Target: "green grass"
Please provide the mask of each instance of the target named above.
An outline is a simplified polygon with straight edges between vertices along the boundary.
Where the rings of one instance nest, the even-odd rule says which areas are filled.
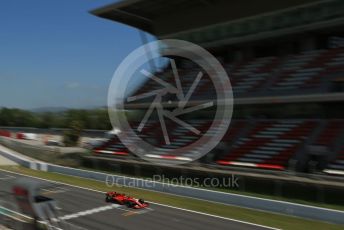
[[[236,190],[227,188],[205,187],[203,189],[211,190],[240,195],[244,195],[262,198],[270,199],[280,201],[284,201],[289,202],[306,205],[314,206],[324,208],[339,210],[344,211],[344,206],[342,205],[329,204],[312,201],[310,201],[294,198],[288,198],[280,196],[263,194],[251,192],[241,191]],[[148,177],[143,177],[130,175],[123,173],[114,172],[97,169],[84,167],[78,167],[79,169],[88,170],[104,173],[130,177],[134,178],[145,179],[153,179]],[[179,184],[177,183],[173,183],[177,185]],[[164,181],[159,181],[162,182]]]
[[[2,169],[46,179],[97,190],[105,192],[111,190],[115,190],[122,193],[126,193],[137,197],[141,197],[149,201],[202,212],[225,217],[241,220],[272,227],[294,230],[315,229],[339,230],[344,228],[344,225],[337,225],[318,221],[310,220],[284,215],[275,214],[266,212],[253,210],[244,208],[225,205],[194,199],[187,198],[161,193],[134,188],[122,187],[116,187],[110,188],[106,186],[104,182],[95,181],[81,178],[53,173],[32,170],[18,166],[3,166]]]

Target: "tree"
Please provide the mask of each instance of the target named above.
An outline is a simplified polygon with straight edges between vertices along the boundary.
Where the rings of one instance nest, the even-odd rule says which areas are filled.
[[[69,146],[69,147],[73,146],[77,146],[82,130],[82,125],[80,121],[72,121],[69,126],[69,130],[65,131],[63,141],[65,145],[65,146]]]

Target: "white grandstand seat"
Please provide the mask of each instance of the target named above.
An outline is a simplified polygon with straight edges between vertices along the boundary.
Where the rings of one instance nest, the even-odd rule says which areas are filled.
[[[293,156],[304,141],[310,134],[316,125],[316,121],[294,120],[282,120],[280,121],[257,121],[256,125],[248,135],[239,139],[227,155],[217,161],[217,163],[224,165],[240,165],[260,168],[281,169],[281,170],[285,168],[289,159]]]

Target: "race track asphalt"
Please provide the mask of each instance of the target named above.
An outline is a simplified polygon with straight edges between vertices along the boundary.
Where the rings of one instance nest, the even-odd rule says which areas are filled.
[[[150,204],[149,209],[139,210],[135,210],[115,204],[110,204],[105,202],[105,195],[101,193],[80,188],[48,182],[43,182],[50,184],[53,188],[46,191],[46,196],[53,198],[58,202],[59,209],[59,216],[67,222],[80,227],[79,229],[96,230],[136,230],[140,229],[149,230],[180,230],[233,229],[251,230],[252,229],[269,229],[269,228],[233,220],[216,217],[154,204]],[[13,185],[18,178],[26,177],[26,176],[0,171],[0,190],[1,194],[8,194],[0,196],[0,200],[4,202],[15,204],[13,195],[9,195]],[[31,178],[31,180],[40,180]]]

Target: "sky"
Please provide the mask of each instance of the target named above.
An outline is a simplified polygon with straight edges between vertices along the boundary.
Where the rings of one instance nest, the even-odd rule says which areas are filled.
[[[114,0],[0,0],[0,107],[31,109],[46,107],[89,108],[106,106],[108,89],[113,74],[119,64],[129,53],[142,44],[138,30],[123,24],[99,18],[90,14],[90,10],[115,2]],[[150,36],[149,40],[155,39]]]

